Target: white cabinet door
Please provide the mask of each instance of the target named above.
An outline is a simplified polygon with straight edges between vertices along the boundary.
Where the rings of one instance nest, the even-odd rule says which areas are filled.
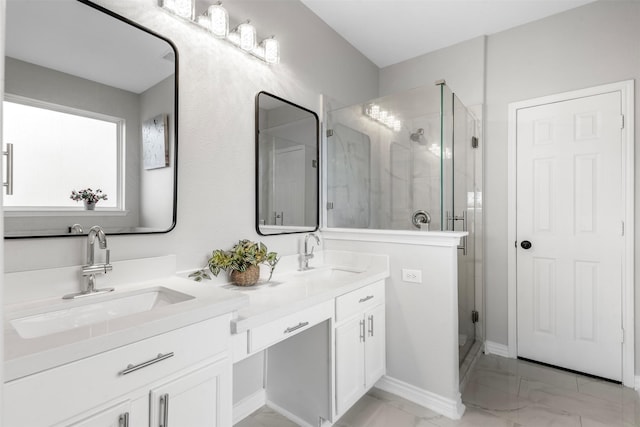
[[[386,356],[385,333],[386,328],[385,315],[385,305],[380,305],[364,314],[365,316],[367,331],[365,341],[365,375],[366,379],[365,384],[367,389],[373,386],[386,372]]]
[[[130,425],[129,421],[131,405],[128,400],[102,410],[93,413],[89,412],[73,418],[73,420],[59,424],[57,426],[80,427],[129,427]]]
[[[336,405],[337,413],[341,414],[345,411],[363,395],[365,389],[364,366],[364,335],[365,323],[363,317],[358,317],[336,328]]]
[[[153,388],[150,393],[150,427],[231,427],[232,406],[231,399],[231,365],[229,359],[225,359],[219,362],[209,365],[181,376],[163,385]]]

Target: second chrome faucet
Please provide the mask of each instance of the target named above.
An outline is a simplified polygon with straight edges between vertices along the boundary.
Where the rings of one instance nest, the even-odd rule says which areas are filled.
[[[318,236],[314,233],[310,233],[305,236],[304,243],[304,253],[302,256],[302,263],[300,270],[306,270],[310,269],[309,264],[309,260],[314,257],[313,251],[315,247],[311,246],[311,250],[309,252],[309,239],[312,238],[315,240],[316,245],[320,245],[320,240]]]

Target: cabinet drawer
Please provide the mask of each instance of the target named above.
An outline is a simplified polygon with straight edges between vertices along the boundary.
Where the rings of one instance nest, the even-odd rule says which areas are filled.
[[[385,285],[383,280],[340,296],[336,298],[336,321],[337,323],[347,319],[355,314],[360,313],[372,307],[385,302]]]
[[[323,321],[333,317],[333,301],[331,300],[309,308],[300,312],[294,313],[249,330],[249,353],[256,352],[305,330]]]
[[[228,351],[231,315],[224,315],[115,349],[52,369],[9,382],[5,384],[4,423],[13,427],[51,425],[135,390],[208,358]],[[46,420],[42,414],[47,414]]]

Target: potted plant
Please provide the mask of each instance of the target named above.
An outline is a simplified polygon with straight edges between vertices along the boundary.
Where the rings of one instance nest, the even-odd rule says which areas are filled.
[[[93,190],[90,188],[79,190],[72,190],[70,198],[75,201],[84,201],[85,209],[90,210],[94,210],[97,202],[101,200],[107,200],[107,194],[104,194],[101,189]]]
[[[214,276],[218,276],[221,270],[225,270],[230,276],[231,281],[235,284],[241,286],[251,286],[258,282],[260,271],[259,265],[264,264],[270,266],[270,275],[268,280],[270,280],[276,265],[279,260],[277,252],[268,252],[267,246],[260,242],[255,242],[245,239],[243,239],[233,246],[231,250],[222,250],[218,249],[213,251],[211,256],[208,260],[206,267],[189,275],[192,278],[197,281],[210,278],[205,269],[208,268]]]

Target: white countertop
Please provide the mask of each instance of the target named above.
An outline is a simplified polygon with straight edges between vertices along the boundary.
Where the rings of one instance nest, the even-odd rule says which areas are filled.
[[[86,297],[79,300],[63,300],[60,296],[69,291],[67,282],[78,274],[73,267],[8,274],[11,305],[5,305],[5,381],[9,381],[84,358],[230,312],[236,312],[231,324],[231,333],[239,333],[325,301],[389,277],[389,256],[338,251],[324,251],[316,254],[309,271],[297,271],[297,255],[283,257],[272,279],[247,288],[230,285],[217,285],[205,282],[200,283],[176,276],[146,276],[150,280],[141,280],[145,275],[138,269],[142,262],[150,265],[143,270],[157,272],[161,264],[171,264],[172,257],[121,262],[118,269],[121,273],[100,277],[99,287],[115,285],[116,290],[107,294]],[[192,296],[189,300],[157,307],[151,310],[33,338],[22,338],[11,324],[11,320],[39,313],[72,308],[79,305],[117,298],[157,286]],[[33,286],[40,286],[49,293],[35,300]],[[128,276],[134,283],[124,282]]]
[[[247,304],[248,298],[243,294],[177,277],[165,277],[119,287],[113,292],[98,296],[90,296],[79,300],[62,300],[61,296],[5,306],[5,381],[9,381],[135,342],[233,311]],[[195,297],[186,301],[157,307],[153,310],[130,315],[39,337],[26,339],[19,336],[17,332],[11,325],[10,321],[15,318],[45,311],[59,310],[101,300],[121,297],[132,292],[153,287],[163,287]]]
[[[274,275],[271,281],[244,288],[231,285],[225,285],[221,287],[249,297],[249,304],[238,309],[237,318],[232,321],[232,333],[239,333],[328,300],[389,277],[389,260],[387,255],[367,254],[338,251],[323,251],[320,257],[321,264],[307,271],[287,271]],[[332,269],[337,272],[336,277],[330,277]]]

